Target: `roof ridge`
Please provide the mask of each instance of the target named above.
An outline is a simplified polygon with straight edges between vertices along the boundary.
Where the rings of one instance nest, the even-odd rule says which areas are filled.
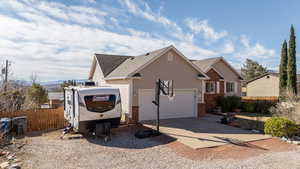
[[[140,55],[137,56],[146,56],[152,53],[159,52],[161,52],[173,46],[174,45],[169,45],[169,46],[158,49],[144,53]]]
[[[127,55],[123,55],[111,54],[97,53],[93,54],[96,55],[107,56],[111,56],[124,57],[134,57],[136,56]]]
[[[218,57],[213,57],[201,59],[197,60],[198,59],[193,59],[193,61],[206,61],[207,60],[220,59],[224,57],[220,56]]]

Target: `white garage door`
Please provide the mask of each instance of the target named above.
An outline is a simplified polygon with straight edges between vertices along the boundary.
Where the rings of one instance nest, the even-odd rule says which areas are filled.
[[[174,91],[175,95],[172,100],[169,100],[168,96],[160,96],[160,118],[163,119],[171,118],[192,117],[196,117],[196,103],[195,90],[176,90]],[[154,90],[146,89],[139,91],[139,119],[140,121],[145,120],[155,120],[156,118],[156,106],[154,106],[152,102],[154,99]]]

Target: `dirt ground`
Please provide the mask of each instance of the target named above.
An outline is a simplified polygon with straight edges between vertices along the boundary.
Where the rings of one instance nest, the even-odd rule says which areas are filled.
[[[276,138],[270,138],[272,139],[268,139],[250,142],[237,145],[231,144],[216,147],[199,149],[197,150],[192,149],[184,145],[177,142],[173,142],[167,145],[170,147],[175,150],[175,152],[184,157],[187,158],[194,160],[217,159],[230,159],[241,160],[257,156],[262,154],[276,152],[280,152],[297,150],[297,146],[296,145],[288,144]]]
[[[154,138],[138,139],[134,137],[134,133],[139,129],[132,126],[130,127],[124,127],[114,131],[112,135],[112,141],[105,143],[102,139],[90,137],[81,137],[78,135],[68,135],[64,140],[58,139],[62,131],[55,131],[40,135],[25,138],[27,144],[21,149],[19,153],[22,160],[22,168],[77,168],[300,168],[300,151],[299,146],[283,142],[275,138],[257,141],[236,145],[230,144],[218,147],[198,149],[192,149],[169,137],[162,135]]]

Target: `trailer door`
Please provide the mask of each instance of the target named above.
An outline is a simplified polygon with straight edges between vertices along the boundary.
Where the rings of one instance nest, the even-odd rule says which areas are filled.
[[[66,90],[65,91],[65,97],[64,95],[65,99],[64,97],[65,101],[65,107],[64,116],[67,121],[71,124],[73,125],[74,118],[73,105],[73,100],[74,102],[73,95],[73,90],[68,89]]]

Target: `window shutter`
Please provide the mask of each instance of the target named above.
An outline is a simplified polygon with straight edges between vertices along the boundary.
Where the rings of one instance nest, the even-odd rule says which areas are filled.
[[[217,91],[215,92],[220,93],[220,83],[218,82],[216,83],[217,87],[216,85],[217,89]]]
[[[238,85],[237,87],[237,82],[234,82],[234,91],[237,95],[237,91]]]

